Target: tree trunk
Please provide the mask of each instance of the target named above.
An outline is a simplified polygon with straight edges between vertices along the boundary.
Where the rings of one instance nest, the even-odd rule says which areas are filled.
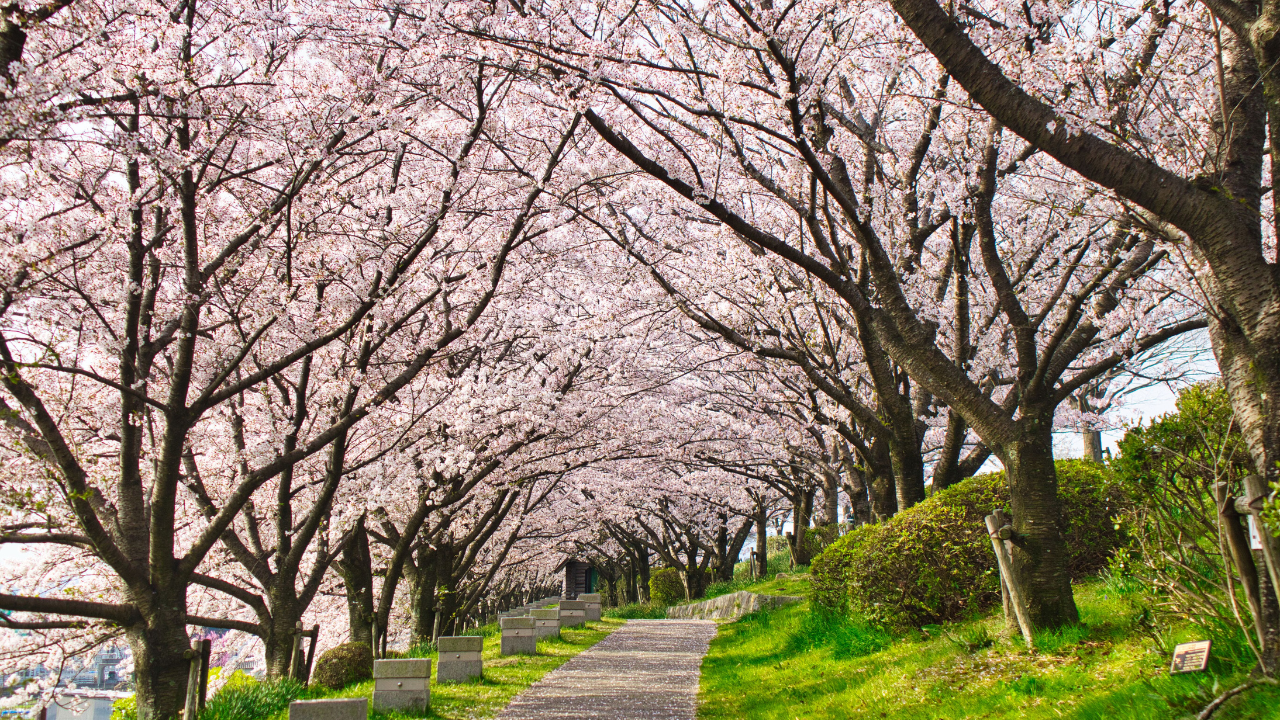
[[[757,577],[762,578],[766,577],[768,572],[767,515],[766,511],[762,508],[755,515],[756,531]]]
[[[835,526],[839,521],[839,476],[837,472],[829,470],[823,473],[824,484],[823,489],[823,514],[821,524]]]
[[[184,587],[181,597],[166,597],[152,593],[149,587],[134,595],[145,594],[135,605],[141,610],[144,621],[127,629],[126,634],[133,656],[136,675],[136,695],[139,720],[175,720],[184,706],[189,667],[189,661],[183,654],[192,646],[186,627],[186,601]]]
[[[639,596],[639,602],[648,604],[651,600],[650,593],[650,575],[651,568],[650,564],[649,549],[642,543],[636,542],[635,549],[637,560],[637,571],[638,577],[637,588]]]
[[[296,598],[292,603],[287,590],[273,590],[269,594],[270,619],[263,642],[267,676],[271,679],[288,677],[292,663],[294,639],[300,614],[296,605]]]
[[[934,469],[932,484],[934,492],[953,485],[963,479],[960,470],[960,457],[966,435],[967,427],[962,415],[954,409],[949,409],[948,414],[948,423],[943,445],[938,461]]]
[[[1057,481],[1052,450],[1052,414],[1047,417],[1027,417],[1020,420],[1023,435],[1001,448],[999,456],[1005,466],[1009,485],[1014,534],[1013,571],[1029,607],[1032,625],[1037,628],[1053,628],[1078,623],[1078,611],[1073,599],[1067,549],[1063,533],[1064,522],[1057,490]]]
[[[412,641],[416,644],[430,642],[432,635],[435,617],[437,595],[436,591],[437,579],[431,556],[419,557],[418,570],[410,574],[410,605],[412,628]]]
[[[808,549],[807,534],[811,519],[814,494],[814,490],[810,489],[799,492],[799,496],[793,506],[793,531],[790,544],[793,566],[807,566],[811,560]]]
[[[1101,463],[1103,459],[1103,445],[1101,435],[1101,431],[1093,429],[1085,429],[1082,433],[1083,452],[1082,457],[1097,463]]]
[[[335,564],[344,584],[348,613],[350,642],[364,642],[372,648],[374,644],[374,606],[371,556],[363,516],[358,521],[353,536],[344,549],[340,560]]]

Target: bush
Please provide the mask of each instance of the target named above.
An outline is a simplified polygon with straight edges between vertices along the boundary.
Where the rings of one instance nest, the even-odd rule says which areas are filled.
[[[209,699],[199,720],[256,720],[272,716],[287,708],[290,703],[304,694],[305,687],[295,680],[287,678],[271,681],[260,681],[242,673],[238,673]]]
[[[671,605],[686,599],[686,592],[679,571],[674,568],[664,568],[652,574],[649,582],[651,602],[657,605]]]
[[[879,524],[863,526],[836,541],[812,563],[814,600],[827,607],[845,608],[890,628],[904,628],[959,620],[999,602],[999,582],[995,558],[983,520],[992,510],[1008,506],[1008,491],[1003,473],[991,473],[964,481]],[[1120,495],[1111,485],[1106,467],[1086,461],[1058,461],[1057,468],[1072,578],[1077,580],[1102,570],[1121,539],[1112,518],[1121,507]]]
[[[372,675],[373,658],[370,646],[364,643],[353,642],[339,645],[323,653],[316,662],[313,679],[318,684],[336,690],[356,682],[370,679]]]
[[[110,720],[137,720],[137,710],[136,695],[119,698],[113,702]]]

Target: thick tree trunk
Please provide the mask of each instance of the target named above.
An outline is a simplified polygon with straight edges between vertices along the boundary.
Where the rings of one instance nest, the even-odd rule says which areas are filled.
[[[289,591],[269,591],[270,620],[263,640],[267,678],[276,679],[288,676],[293,659],[292,654],[294,639],[300,614],[296,599],[288,597]]]
[[[649,603],[651,599],[650,594],[650,579],[651,571],[649,549],[642,543],[637,542],[634,545],[637,561],[637,588],[639,596],[639,602],[645,603]]]
[[[807,535],[811,520],[814,495],[814,490],[801,491],[793,504],[793,531],[790,538],[790,547],[793,566],[807,566],[810,562],[810,558]]]
[[[960,470],[960,456],[962,451],[967,429],[967,424],[959,412],[953,409],[948,411],[948,424],[942,449],[932,477],[932,487],[934,492],[953,485],[963,479]]]
[[[823,489],[823,512],[821,524],[828,525],[836,525],[839,521],[839,474],[834,471],[825,471],[823,475],[824,484]]]
[[[146,595],[136,599],[134,604],[140,609],[144,622],[127,628],[126,635],[134,660],[137,705],[139,720],[176,720],[184,706],[189,666],[189,661],[183,654],[192,647],[185,620],[186,609],[185,588],[178,597],[169,597],[146,589],[129,595]]]
[[[437,581],[435,570],[430,557],[419,558],[419,569],[410,575],[410,608],[412,628],[412,640],[414,644],[430,642],[434,626],[437,597],[436,587]]]
[[[1082,439],[1083,449],[1082,458],[1098,463],[1101,463],[1103,459],[1103,447],[1101,435],[1101,431],[1092,429],[1085,429],[1082,433]]]
[[[924,463],[918,436],[915,431],[916,418],[913,416],[902,420],[903,425],[910,424],[910,428],[896,428],[894,433],[896,441],[890,444],[890,453],[892,460],[896,505],[894,512],[907,509],[925,499]]]
[[[350,642],[362,642],[374,647],[374,622],[375,616],[373,590],[372,565],[367,533],[362,516],[358,521],[352,538],[345,547],[341,558],[335,565],[343,581],[347,604]]]
[[[1051,415],[1044,418],[1030,417],[1020,420],[1022,436],[1001,448],[999,456],[1005,466],[1009,485],[1014,533],[1013,571],[1028,605],[1033,626],[1037,628],[1053,628],[1078,623],[1079,616],[1073,597],[1066,544],[1063,534],[1064,522],[1057,490],[1057,480],[1052,449],[1051,419]]]
[[[895,478],[891,471],[888,444],[876,439],[869,449],[877,461],[867,463],[867,483],[870,505],[871,519],[878,522],[894,515],[899,510]]]
[[[705,595],[708,578],[706,570],[696,562],[696,550],[690,556],[688,565],[684,573],[686,589],[689,600],[695,600],[701,598]]]

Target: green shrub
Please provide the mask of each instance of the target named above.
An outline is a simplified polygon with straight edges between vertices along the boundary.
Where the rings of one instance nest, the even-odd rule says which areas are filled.
[[[113,702],[110,720],[137,720],[137,708],[136,695],[119,698]]]
[[[353,642],[339,645],[323,653],[316,662],[313,679],[318,684],[335,690],[372,677],[373,656],[370,646],[364,643]]]
[[[959,620],[999,602],[999,582],[995,559],[983,520],[994,508],[1008,508],[1008,491],[1003,473],[991,473],[964,481],[879,524],[863,526],[836,541],[812,563],[814,600],[827,607],[844,607],[887,627],[902,628]],[[1075,580],[1100,571],[1121,539],[1112,518],[1122,505],[1104,466],[1085,461],[1058,461],[1057,468],[1069,556],[1069,568]]]
[[[199,720],[259,720],[273,715],[287,708],[290,703],[304,694],[305,687],[295,680],[287,678],[270,681],[261,681],[242,673],[237,673],[207,701],[205,709]]]
[[[649,581],[651,602],[658,605],[670,605],[686,600],[686,592],[679,571],[674,568],[664,568],[652,574]]]

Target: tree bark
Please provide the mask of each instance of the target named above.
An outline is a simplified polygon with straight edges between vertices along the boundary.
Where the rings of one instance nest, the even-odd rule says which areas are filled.
[[[363,642],[374,648],[374,622],[375,616],[373,590],[372,562],[364,516],[358,519],[351,539],[345,547],[341,557],[335,565],[343,581],[348,611],[349,636],[350,642]]]
[[[1057,480],[1052,449],[1052,415],[1046,418],[1022,418],[1022,436],[996,450],[1005,467],[1009,485],[1015,538],[1013,557],[1015,580],[1023,589],[1034,628],[1051,628],[1078,623],[1079,617],[1072,592],[1067,549],[1063,533],[1064,523],[1057,491]]]
[[[192,647],[186,624],[185,584],[178,593],[167,592],[153,593],[150,586],[144,586],[126,593],[142,613],[143,621],[129,627],[126,632],[135,667],[135,686],[139,720],[174,720],[184,706],[190,664],[183,654]]]

